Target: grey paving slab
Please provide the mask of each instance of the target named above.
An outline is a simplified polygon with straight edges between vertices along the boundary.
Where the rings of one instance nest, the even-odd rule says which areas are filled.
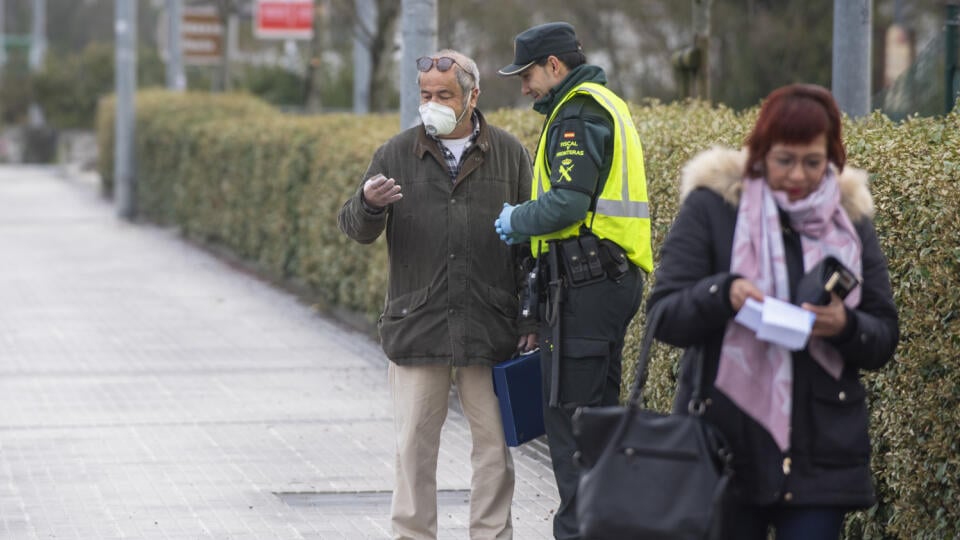
[[[388,513],[393,461],[392,419],[386,387],[386,359],[372,340],[320,316],[297,299],[185,242],[172,230],[121,221],[87,176],[70,175],[51,168],[2,166],[0,170],[0,436],[0,538],[5,540],[62,539],[389,539]],[[543,444],[539,440],[513,451],[518,475],[514,507],[515,539],[549,539],[556,492]],[[468,538],[466,493],[469,486],[469,430],[455,410],[445,425],[438,476],[440,490],[440,539]]]

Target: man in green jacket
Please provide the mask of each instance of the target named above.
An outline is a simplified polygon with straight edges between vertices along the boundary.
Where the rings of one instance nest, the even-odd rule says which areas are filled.
[[[534,160],[534,176],[531,200],[518,206],[506,200],[494,228],[508,245],[529,242],[547,292],[540,331],[544,398],[544,420],[561,503],[554,519],[554,536],[561,540],[580,538],[575,505],[579,474],[573,458],[576,448],[570,419],[579,406],[605,406],[618,404],[621,378],[621,358],[625,330],[641,304],[643,273],[652,271],[649,216],[642,148],[627,105],[607,87],[603,69],[588,64],[571,24],[556,21],[531,28],[516,36],[514,62],[500,70],[501,76],[519,76],[523,93],[535,99],[533,108],[547,117]]]
[[[518,262],[524,254],[503,244],[490,229],[504,199],[516,204],[529,197],[531,182],[530,156],[517,138],[487,123],[477,107],[480,74],[473,60],[455,51],[446,50],[418,59],[421,125],[400,132],[376,151],[356,194],[345,203],[339,215],[340,230],[359,243],[372,243],[385,229],[389,261],[388,292],[378,327],[383,348],[390,361],[388,375],[394,407],[397,444],[396,481],[391,510],[394,539],[434,539],[437,531],[436,474],[441,428],[446,416],[451,382],[455,384],[473,438],[470,508],[470,539],[512,539],[511,507],[514,484],[514,466],[504,436],[497,399],[493,390],[491,365],[536,346],[535,323],[518,322],[518,292],[524,276]]]

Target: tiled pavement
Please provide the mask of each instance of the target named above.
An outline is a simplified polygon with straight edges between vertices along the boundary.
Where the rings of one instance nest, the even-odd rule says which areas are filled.
[[[0,504],[0,538],[5,540],[58,539],[389,539],[387,515],[392,478],[392,419],[385,386],[386,362],[375,342],[319,316],[297,299],[183,241],[174,231],[120,221],[89,178],[50,168],[0,166]],[[513,451],[518,473],[514,507],[515,539],[549,539],[556,492],[541,442]],[[440,466],[440,539],[466,539],[469,433],[462,417],[453,411],[444,430]]]

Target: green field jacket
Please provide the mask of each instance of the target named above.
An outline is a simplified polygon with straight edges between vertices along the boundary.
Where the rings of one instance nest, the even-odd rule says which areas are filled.
[[[489,365],[511,358],[521,333],[532,333],[535,323],[523,328],[517,321],[519,288],[523,277],[518,265],[524,250],[503,244],[493,227],[504,202],[516,204],[529,198],[532,174],[529,154],[515,137],[500,129],[487,125],[478,110],[479,136],[461,163],[460,175],[452,182],[437,142],[427,137],[421,125],[405,130],[385,143],[375,153],[363,180],[380,173],[399,182],[404,197],[381,213],[373,213],[362,203],[362,184],[341,209],[338,220],[342,232],[360,243],[371,243],[385,231],[389,263],[388,290],[379,323],[380,342],[388,358],[399,365]]]

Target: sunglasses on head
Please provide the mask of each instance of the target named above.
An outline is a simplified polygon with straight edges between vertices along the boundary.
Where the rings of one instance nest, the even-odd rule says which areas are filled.
[[[463,72],[472,75],[469,71],[466,70],[452,58],[447,56],[433,57],[424,56],[416,59],[417,69],[421,72],[429,72],[435,65],[440,72],[446,72],[452,68],[455,65],[459,66]]]

